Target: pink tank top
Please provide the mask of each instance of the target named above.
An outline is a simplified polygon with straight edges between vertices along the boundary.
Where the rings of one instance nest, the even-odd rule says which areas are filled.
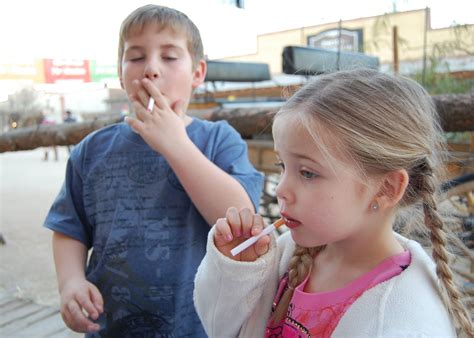
[[[356,300],[367,290],[399,274],[408,267],[411,261],[411,256],[409,250],[393,256],[386,259],[375,268],[341,288],[333,291],[317,293],[307,293],[303,291],[308,279],[308,276],[295,290],[289,306],[286,318],[276,325],[268,321],[265,337],[271,338],[282,337],[288,338],[299,337],[330,337],[345,312],[350,306]],[[285,275],[280,282],[279,288],[274,303],[275,307],[287,285],[287,275]]]

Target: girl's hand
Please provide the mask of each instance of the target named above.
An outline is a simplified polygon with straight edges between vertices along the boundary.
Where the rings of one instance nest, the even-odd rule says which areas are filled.
[[[184,112],[184,102],[180,101],[170,103],[169,101],[151,81],[146,78],[140,81],[135,80],[134,84],[137,88],[136,94],[130,97],[137,118],[127,117],[126,121],[131,127],[135,131],[140,134],[150,147],[167,158],[167,154],[179,151],[180,147],[189,144],[190,140],[186,132],[186,118],[188,118]],[[155,103],[151,111],[147,109],[150,97],[154,97]]]
[[[214,243],[219,251],[226,256],[234,260],[241,261],[254,261],[259,257],[263,255],[268,251],[270,242],[270,236],[268,235],[261,238],[254,244],[236,256],[232,256],[230,251],[235,247],[249,238],[260,233],[264,227],[263,219],[260,215],[252,213],[247,207],[239,211],[233,206],[226,211],[226,218],[218,219],[215,225]]]
[[[100,326],[91,320],[97,320],[99,316],[103,311],[103,298],[96,286],[84,279],[75,279],[69,281],[63,288],[60,293],[61,307],[61,314],[64,322],[71,330],[82,333],[91,332],[96,332],[100,330]]]

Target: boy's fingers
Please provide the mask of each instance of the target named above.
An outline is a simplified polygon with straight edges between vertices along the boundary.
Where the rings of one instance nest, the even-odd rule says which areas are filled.
[[[134,118],[127,116],[126,118],[125,116],[125,121],[135,132],[139,133],[142,131],[143,127],[143,122]]]
[[[91,300],[99,314],[101,314],[103,311],[103,300],[102,296],[100,292],[95,286],[91,284],[90,289],[90,296]]]
[[[141,83],[150,96],[154,98],[155,100],[155,105],[160,109],[164,109],[169,106],[169,105],[165,97],[152,81],[146,78],[144,78]],[[147,106],[147,103],[144,105]]]
[[[141,103],[144,107],[147,107],[148,101],[150,96],[142,85],[141,81],[135,80],[132,82],[136,89],[134,96],[133,94],[133,99],[135,99]]]
[[[78,295],[76,299],[80,306],[86,311],[89,316],[90,317],[95,320],[97,319],[99,314],[97,310],[89,297],[89,292],[86,297],[86,295]]]
[[[95,324],[87,318],[78,304],[74,301],[75,302],[70,302],[67,306],[67,310],[69,313],[69,315],[66,315],[67,325],[72,329],[79,332],[86,332],[92,327],[98,324]]]
[[[181,117],[184,116],[184,101],[182,100],[178,100],[173,104],[172,109],[177,115]]]
[[[136,117],[138,119],[143,122],[144,122],[150,118],[151,116],[150,112],[144,109],[143,108],[138,101],[134,100],[135,101],[132,101],[133,110],[135,111]]]

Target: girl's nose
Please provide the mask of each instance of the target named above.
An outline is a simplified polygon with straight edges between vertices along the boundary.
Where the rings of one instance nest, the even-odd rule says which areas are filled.
[[[281,200],[285,201],[285,203],[292,203],[294,200],[294,195],[291,190],[291,185],[288,179],[284,173],[280,178],[279,182],[275,189],[275,192],[278,199]]]

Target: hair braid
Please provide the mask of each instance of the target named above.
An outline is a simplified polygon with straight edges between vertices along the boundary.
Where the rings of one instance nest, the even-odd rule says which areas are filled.
[[[432,244],[432,256],[436,264],[436,272],[441,281],[440,285],[443,300],[447,308],[451,315],[469,336],[474,336],[474,330],[470,315],[461,300],[462,295],[454,283],[453,274],[449,266],[448,250],[446,248],[447,241],[442,219],[437,210],[437,204],[434,198],[435,192],[435,184],[436,180],[433,175],[430,163],[424,163],[420,172],[421,177],[419,181],[421,183],[419,187],[423,203],[423,209],[425,217],[425,224],[430,231],[430,236]]]
[[[314,256],[324,247],[306,248],[297,245],[293,256],[290,260],[288,270],[288,285],[281,297],[272,316],[272,323],[278,323],[285,318],[295,288],[304,280],[310,271]]]

